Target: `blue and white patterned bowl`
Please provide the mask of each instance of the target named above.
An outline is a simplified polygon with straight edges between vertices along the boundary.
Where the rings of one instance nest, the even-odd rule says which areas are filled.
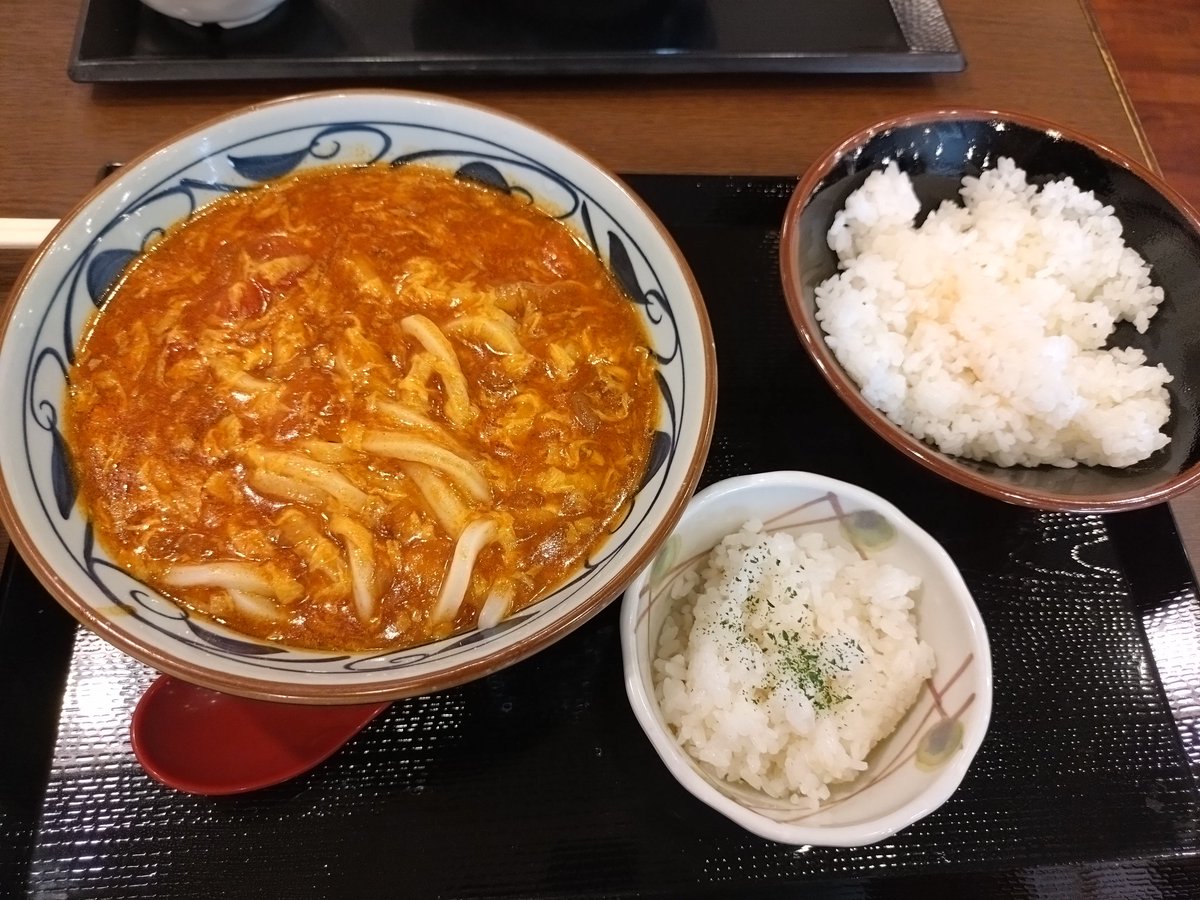
[[[7,425],[0,437],[0,514],[14,544],[43,584],[79,620],[125,652],[156,669],[214,689],[254,697],[317,703],[364,702],[426,693],[480,677],[528,656],[578,627],[618,595],[667,537],[696,485],[711,440],[716,392],[715,351],[703,301],[684,259],[655,216],[613,175],[552,136],[506,115],[443,97],[387,90],[307,94],[255,106],[209,122],[147,153],[100,186],[53,232],[23,272],[0,328],[0,381]],[[577,575],[547,598],[496,626],[401,652],[325,653],[261,643],[197,618],[117,569],[94,542],[92,530],[77,506],[68,455],[60,430],[67,371],[83,326],[114,277],[151,239],[221,195],[303,168],[332,163],[419,161],[519,192],[573,227],[614,272],[633,300],[651,337],[661,376],[660,428],[650,471],[627,518]]]
[[[985,627],[968,589],[949,555],[934,539],[889,502],[861,488],[815,474],[785,471],[729,478],[706,488],[693,497],[673,535],[627,589],[621,612],[621,636],[627,694],[636,717],[669,771],[686,790],[748,831],[785,844],[827,846],[858,846],[878,842],[930,814],[949,799],[965,776],[989,725],[992,701],[991,655]],[[672,587],[684,572],[697,569],[715,545],[750,520],[762,521],[765,531],[821,532],[829,542],[853,547],[861,556],[896,565],[921,578],[915,606],[918,634],[935,652],[936,668],[896,730],[867,755],[868,769],[851,782],[831,787],[833,795],[816,810],[801,809],[748,787],[727,783],[702,766],[681,747],[665,721],[655,695],[652,667],[659,635],[672,603]]]

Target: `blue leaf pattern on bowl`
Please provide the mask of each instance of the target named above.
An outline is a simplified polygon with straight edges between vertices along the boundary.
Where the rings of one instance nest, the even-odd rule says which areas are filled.
[[[276,655],[287,652],[287,648],[249,641],[214,632],[208,628],[189,617],[187,623],[190,630],[202,641],[233,655],[244,656],[261,656]]]
[[[581,202],[579,212],[583,230],[588,242],[588,245],[597,256],[601,255],[599,244],[596,238],[589,208],[586,202]]]
[[[236,173],[250,181],[263,182],[289,174],[301,166],[310,156],[319,160],[331,160],[341,154],[344,148],[341,141],[331,139],[335,135],[345,135],[351,132],[362,132],[378,136],[381,140],[382,146],[372,157],[354,160],[361,163],[375,162],[382,158],[391,147],[391,138],[382,130],[362,123],[332,126],[317,133],[305,147],[289,151],[242,156],[228,155],[228,161]],[[322,147],[327,140],[330,146]]]
[[[68,518],[77,498],[77,487],[73,472],[69,448],[58,427],[51,427],[52,443],[51,463],[54,494],[58,511],[62,518]]]
[[[623,242],[615,234],[609,233],[610,263],[613,273],[627,294],[638,304],[645,305],[645,297],[633,269],[632,262]]]
[[[57,399],[43,398],[30,408],[27,418],[50,436],[50,472],[51,492],[61,519],[69,518],[77,496],[77,486],[74,478],[69,449],[58,426],[60,419],[57,403],[62,401],[61,394]],[[35,381],[46,362],[53,362],[65,382],[67,375],[68,365],[56,349],[48,347],[42,350],[33,366]]]
[[[101,252],[95,255],[87,266],[86,283],[88,293],[92,301],[98,308],[102,306],[105,295],[112,284],[123,271],[128,263],[138,256],[138,251],[117,248]]]
[[[671,435],[658,429],[653,435],[649,458],[646,471],[640,483],[639,488],[650,482],[670,457],[672,449]]]
[[[457,178],[501,190],[508,194],[513,189],[508,182],[495,166],[484,162],[472,162],[461,166],[455,173]]]
[[[307,147],[299,150],[276,154],[245,157],[230,156],[229,160],[235,171],[244,178],[255,181],[267,181],[290,173],[296,169],[310,153]]]

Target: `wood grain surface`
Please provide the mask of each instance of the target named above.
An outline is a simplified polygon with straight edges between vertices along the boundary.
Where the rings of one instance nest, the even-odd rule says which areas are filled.
[[[1197,153],[1197,136],[1200,132],[1200,9],[1195,0],[1157,0],[1153,4],[1126,0],[1090,0],[1102,45],[1120,76],[1156,163],[1166,180],[1200,210],[1200,164]],[[1194,491],[1171,504],[1194,571],[1200,556],[1200,491]]]
[[[274,82],[83,85],[70,82],[66,70],[79,11],[78,0],[7,3],[0,38],[0,216],[58,217],[68,212],[88,193],[105,162],[131,160],[180,131],[249,103],[306,90],[358,87],[411,89],[450,94],[516,114],[559,135],[613,170],[622,172],[799,175],[818,153],[859,126],[898,113],[934,107],[1009,109],[1041,116],[1081,130],[1114,147],[1153,160],[1114,64],[1115,55],[1095,35],[1096,16],[1086,0],[943,0],[943,6],[968,62],[965,72],[930,75],[751,76],[693,76],[462,80],[391,79],[368,82]],[[1189,496],[1173,506],[1180,521],[1188,523],[1188,550],[1200,554],[1200,499]],[[0,295],[8,296],[28,255],[0,251]],[[1173,0],[1181,10],[1194,0]],[[0,533],[0,552],[8,540]]]
[[[1091,0],[1096,22],[1123,81],[1160,168],[1166,179],[1200,209],[1200,164],[1197,160],[1197,135],[1200,131],[1200,7],[1195,0],[1157,0],[1153,3],[1124,0]]]

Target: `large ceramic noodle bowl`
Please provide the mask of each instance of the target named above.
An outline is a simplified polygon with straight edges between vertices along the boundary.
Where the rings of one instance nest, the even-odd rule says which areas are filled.
[[[699,478],[711,436],[716,392],[715,353],[702,299],[677,247],[646,207],[614,176],[544,132],[481,107],[412,92],[353,92],[304,95],[252,107],[201,126],[131,162],[66,217],[23,272],[3,323],[0,374],[10,423],[0,440],[1,512],[14,544],[48,591],[85,625],[151,667],[218,690],[268,699],[339,703],[395,698],[447,688],[515,663],[578,627],[618,595],[668,536]]]

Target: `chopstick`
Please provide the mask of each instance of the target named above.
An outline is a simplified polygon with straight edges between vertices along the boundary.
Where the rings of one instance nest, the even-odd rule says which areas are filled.
[[[0,250],[33,250],[38,248],[52,229],[57,225],[59,220],[48,218],[30,218],[0,217]],[[102,166],[96,180],[101,181],[122,167],[122,162],[109,162]]]
[[[0,250],[32,250],[37,248],[49,233],[58,223],[57,219],[17,218],[0,218]]]

